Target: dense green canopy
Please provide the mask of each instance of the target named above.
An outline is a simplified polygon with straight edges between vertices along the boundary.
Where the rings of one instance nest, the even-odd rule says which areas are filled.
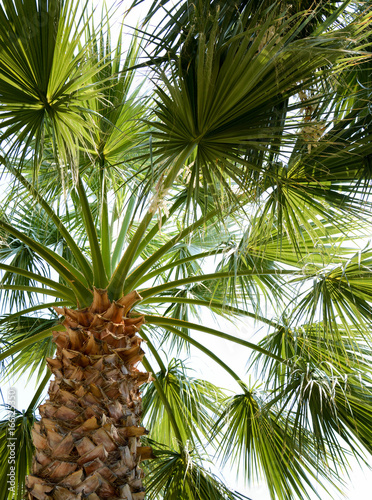
[[[17,499],[22,498],[24,479],[33,458],[30,430],[50,377],[45,360],[53,355],[52,331],[63,328],[52,306],[89,307],[94,287],[108,290],[111,301],[135,289],[142,296],[134,311],[145,316],[146,324],[140,335],[148,342],[143,365],[155,378],[143,391],[143,418],[156,459],[145,461],[147,499],[214,500],[247,498],[228,487],[217,473],[216,464],[235,470],[249,483],[263,477],[273,499],[325,498],[331,483],[342,490],[351,454],[367,464],[372,452],[371,330],[372,306],[371,191],[371,3],[294,0],[289,4],[272,0],[140,1],[93,13],[91,4],[70,0],[4,0],[0,5],[0,150],[2,193],[0,203],[0,256],[2,316],[0,320],[0,357],[3,378],[38,372],[40,384],[27,411],[16,411]],[[0,422],[0,500],[13,498],[6,485],[9,468],[7,440],[8,419]],[[246,351],[247,365],[239,366],[230,356],[220,357],[202,339],[227,339],[237,352]],[[213,368],[217,363],[237,383],[235,394],[213,384]],[[209,374],[191,370],[193,354],[198,350],[210,357]],[[234,325],[247,320],[261,336],[247,337]],[[126,25],[133,12],[144,17],[135,29]],[[231,319],[231,327],[225,332],[212,318]],[[114,18],[124,22],[119,34],[109,31]]]

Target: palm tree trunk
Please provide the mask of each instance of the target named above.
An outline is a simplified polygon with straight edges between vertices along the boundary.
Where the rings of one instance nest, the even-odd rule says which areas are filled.
[[[144,353],[140,346],[142,339],[136,335],[144,321],[143,316],[128,318],[128,311],[141,298],[137,292],[132,292],[118,301],[110,302],[106,290],[95,289],[92,306],[83,310],[55,309],[65,317],[63,323],[67,329],[63,332],[55,332],[54,341],[57,346],[57,358],[48,360],[49,367],[55,376],[49,387],[49,399],[39,408],[41,420],[35,423],[32,431],[35,450],[32,474],[26,480],[28,498],[41,500],[112,499],[142,500],[145,496],[142,480],[143,474],[138,462],[151,457],[151,447],[141,447],[139,437],[147,432],[141,425],[141,399],[138,387],[151,379],[151,374],[138,371],[135,366],[142,358]]]

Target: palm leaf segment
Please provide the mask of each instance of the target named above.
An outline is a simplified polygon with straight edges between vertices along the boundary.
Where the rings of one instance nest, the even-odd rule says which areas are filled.
[[[0,9],[2,30],[0,34],[1,48],[0,64],[2,76],[0,92],[2,105],[1,113],[2,121],[2,141],[10,140],[7,148],[24,161],[28,145],[34,140],[38,152],[43,150],[45,134],[50,135],[58,154],[65,159],[69,156],[76,157],[77,140],[87,139],[90,126],[89,121],[85,121],[81,114],[90,95],[96,93],[89,81],[89,76],[93,76],[99,69],[86,62],[84,47],[79,46],[85,23],[79,11],[77,2],[38,2],[6,1]],[[40,23],[44,24],[43,29],[39,29]],[[23,152],[18,152],[21,143]]]
[[[160,73],[156,114],[159,119],[155,124],[153,145],[159,156],[158,175],[164,172],[171,160],[189,150],[189,161],[187,166],[188,196],[194,199],[199,197],[200,184],[216,198],[221,189],[226,197],[239,188],[254,194],[260,194],[260,179],[264,173],[265,181],[274,186],[282,182],[275,168],[284,151],[288,154],[300,127],[300,137],[307,147],[308,141],[301,132],[305,125],[295,118],[307,106],[325,116],[327,103],[327,66],[342,60],[348,38],[347,29],[359,31],[357,25],[329,34],[321,31],[328,28],[327,22],[317,29],[317,38],[305,41],[297,37],[310,21],[303,21],[301,14],[293,16],[277,11],[259,19],[250,10],[249,5],[240,13],[236,12],[234,31],[226,36],[226,27],[218,16],[218,7],[199,13],[204,8],[197,1],[194,14],[189,14],[189,30],[178,57],[174,75]],[[290,102],[294,96],[308,88],[311,82],[314,87],[321,86],[321,93],[305,102]],[[318,124],[323,117],[315,114],[309,118]],[[324,66],[325,56],[329,63]],[[311,180],[307,176],[306,185]],[[315,72],[322,66],[322,71]]]
[[[58,9],[41,2],[36,8],[49,20],[44,31],[50,34],[49,57],[32,59],[34,45],[45,51],[44,39],[35,37],[24,52],[22,36],[9,40],[11,53],[21,61],[22,75],[3,51],[0,62],[9,73],[0,86],[3,115],[3,141],[9,141],[1,162],[12,181],[13,191],[1,201],[3,295],[13,310],[2,318],[2,357],[8,375],[23,369],[28,351],[38,346],[39,355],[30,361],[35,367],[49,355],[51,332],[57,340],[59,359],[49,361],[54,370],[89,372],[99,342],[93,339],[88,351],[73,357],[73,340],[66,340],[66,328],[47,312],[54,307],[83,332],[93,327],[83,319],[99,289],[108,289],[107,304],[97,315],[119,307],[123,294],[141,293],[134,312],[122,320],[133,326],[145,315],[149,355],[141,361],[154,380],[145,393],[145,421],[163,445],[155,443],[138,453],[146,463],[149,495],[155,498],[241,498],[201,465],[212,426],[223,459],[241,460],[249,478],[265,475],[273,498],[308,498],[304,487],[316,480],[315,470],[324,478],[338,479],[332,453],[344,464],[344,453],[335,436],[340,434],[356,454],[370,449],[368,373],[364,356],[369,352],[368,315],[370,300],[368,286],[369,252],[362,267],[356,257],[349,262],[342,244],[356,220],[366,216],[366,205],[358,206],[354,193],[367,193],[369,122],[358,106],[336,119],[323,137],[312,140],[304,136],[304,100],[294,98],[301,90],[311,93],[307,103],[316,122],[327,115],[332,101],[325,90],[319,97],[313,89],[321,89],[331,71],[341,71],[347,62],[361,61],[366,55],[355,49],[365,36],[365,13],[337,31],[328,31],[335,17],[314,28],[296,16],[265,13],[258,33],[256,17],[243,12],[240,25],[221,15],[231,31],[224,32],[216,9],[202,23],[202,36],[197,36],[193,27],[169,71],[163,66],[157,90],[155,119],[147,130],[142,97],[134,104],[138,89],[130,91],[138,47],[134,41],[122,66],[120,48],[112,52],[103,35],[81,50],[70,37],[74,7],[68,2]],[[243,382],[243,374],[198,339],[196,332],[229,340],[258,354],[270,374],[264,398]],[[224,368],[240,386],[240,394],[226,399],[213,384],[191,377],[181,361],[166,362],[161,351],[186,346],[198,349]],[[282,333],[258,343],[201,324],[199,308],[218,314],[255,318]],[[40,461],[52,455],[48,432],[62,432],[64,445],[80,436],[76,430],[46,427],[56,400],[62,396],[67,398],[58,415],[77,417],[66,401],[98,397],[92,388],[83,395],[73,392],[56,391],[44,408],[43,423],[35,426]],[[100,470],[68,471],[72,489],[74,480],[100,495],[117,493],[120,480],[110,477],[114,490],[107,484],[109,473],[100,465]],[[289,326],[264,314],[266,298],[278,297],[279,287],[287,289]],[[97,455],[88,457],[101,462],[113,439],[109,433],[101,442],[92,416],[84,415],[93,427],[84,429]],[[27,483],[31,491],[58,494],[66,487],[41,483],[33,475]],[[123,494],[143,497],[138,476],[128,487],[122,482]],[[56,183],[56,163],[64,168],[65,193]],[[339,144],[348,156],[347,173],[340,171]],[[293,299],[298,282],[308,288],[301,303]],[[4,23],[15,15],[14,3],[6,2]],[[305,42],[299,35],[306,28],[318,36]],[[10,102],[10,89],[19,93],[20,108]],[[139,447],[135,436],[121,436],[123,451],[131,439]],[[309,324],[302,325],[305,310],[313,311]],[[42,60],[49,71],[30,71]],[[86,440],[80,456],[94,452]],[[12,29],[21,34],[25,27],[15,20]],[[285,168],[278,163],[288,144]],[[87,333],[75,345],[83,352]],[[128,467],[131,457],[127,455],[118,466]],[[312,278],[323,279],[321,292]],[[150,143],[150,153],[143,154],[144,142]],[[320,314],[319,329],[314,325],[315,313]],[[155,197],[148,196],[150,185],[155,186]],[[300,331],[293,343],[289,331]],[[28,76],[27,91],[19,84]],[[56,462],[47,474],[58,473]],[[29,457],[20,470],[29,470]],[[100,384],[109,383],[106,371]],[[362,375],[363,383],[356,382],[355,374]],[[44,74],[40,81],[29,74]],[[215,272],[203,273],[206,265]],[[193,201],[194,211],[185,212]],[[323,308],[317,307],[322,293]],[[26,8],[20,1],[17,12]],[[83,23],[91,34],[90,22]],[[299,62],[293,71],[293,57]],[[340,382],[347,373],[347,385]]]

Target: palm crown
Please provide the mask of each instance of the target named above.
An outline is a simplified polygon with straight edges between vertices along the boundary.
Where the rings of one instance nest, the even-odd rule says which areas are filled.
[[[38,371],[40,384],[29,408],[16,416],[16,499],[24,494],[26,473],[28,498],[145,498],[161,499],[241,499],[246,497],[228,488],[208,465],[212,455],[240,470],[249,482],[263,474],[273,499],[307,498],[317,482],[339,486],[351,452],[363,461],[372,450],[370,343],[371,303],[370,274],[371,250],[363,242],[370,226],[370,103],[369,14],[367,7],[326,2],[313,9],[310,2],[294,1],[290,7],[270,0],[241,2],[154,2],[144,22],[130,39],[121,32],[115,45],[111,42],[108,13],[97,23],[88,6],[77,2],[6,0],[0,8],[0,65],[1,161],[7,188],[2,198],[0,223],[3,315],[1,319],[1,357],[4,376],[11,377],[27,370]],[[233,395],[192,373],[184,358],[199,349],[238,383]],[[257,383],[227,358],[218,357],[199,335],[227,340],[239,350],[245,349],[250,373],[257,373]],[[244,338],[232,321],[228,333],[211,324],[207,312],[232,320],[250,318],[267,330],[259,342]],[[1,498],[13,498],[8,486],[7,420],[1,422]],[[56,377],[49,389],[50,400],[40,408],[41,420],[34,415],[51,375],[45,361]],[[150,29],[152,19],[165,13],[157,29]],[[140,418],[151,434],[140,443],[138,436],[145,433]],[[129,379],[126,400],[122,389],[126,375]],[[141,411],[137,385],[143,384]],[[32,471],[32,434],[36,450]],[[137,368],[140,361],[147,372],[141,375]],[[140,347],[141,338],[146,341],[145,354]]]

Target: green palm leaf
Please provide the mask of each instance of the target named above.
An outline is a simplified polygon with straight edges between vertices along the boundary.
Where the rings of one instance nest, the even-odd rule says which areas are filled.
[[[47,358],[53,358],[55,350],[51,335],[43,339],[31,343],[20,350],[16,350],[14,355],[6,359],[6,364],[2,371],[2,377],[8,379],[19,376],[23,374],[37,374],[39,379],[45,371],[46,361]],[[39,318],[28,316],[19,316],[16,318],[8,320],[7,322],[0,326],[1,346],[1,351],[6,351],[8,348],[17,347],[17,343],[26,340],[30,340],[33,336],[52,328],[57,325],[58,317],[49,311],[51,319]]]
[[[2,314],[0,321],[0,359],[3,377],[43,375],[46,361],[53,353],[52,336],[65,329],[51,309],[56,305],[82,310],[76,316],[88,316],[94,289],[107,289],[111,302],[130,292],[138,298],[124,325],[146,323],[140,331],[148,352],[141,362],[154,379],[143,391],[143,415],[152,437],[153,457],[145,461],[148,498],[197,500],[246,498],[225,485],[211,463],[214,450],[224,466],[232,466],[251,483],[264,477],[272,499],[304,499],[312,497],[316,484],[342,486],[350,453],[366,463],[372,451],[371,418],[371,250],[356,251],[370,234],[371,124],[370,112],[370,9],[354,2],[330,2],[254,0],[247,2],[153,2],[145,23],[127,39],[122,28],[115,43],[107,11],[98,21],[87,2],[5,0],[0,7],[0,105],[1,175],[6,187],[0,201],[0,254]],[[24,454],[17,460],[20,498],[31,455],[30,428],[35,407],[48,379],[46,374],[28,411],[16,415],[17,445]],[[228,373],[239,392],[226,396],[213,382],[213,363]],[[202,376],[189,371],[185,360],[197,350],[213,362]],[[0,490],[5,491],[8,470],[5,421],[0,424],[1,471]],[[266,383],[252,387],[236,359],[250,360],[249,372]],[[262,325],[254,340],[248,337],[249,323],[240,331],[236,318]],[[242,351],[233,360],[216,345],[222,340]],[[165,19],[151,32],[155,13],[162,9]],[[227,327],[211,324],[217,314],[231,321]],[[204,335],[217,344],[205,346]],[[135,486],[135,497],[145,493]]]
[[[161,74],[162,84],[158,86],[157,113],[159,120],[153,124],[157,129],[153,134],[159,165],[155,171],[159,177],[176,158],[193,145],[190,163],[189,197],[198,197],[200,178],[205,191],[209,190],[217,201],[219,192],[223,190],[225,196],[233,197],[231,183],[246,191],[257,184],[257,177],[253,173],[263,174],[263,157],[260,152],[276,155],[282,143],[293,141],[291,137],[298,125],[296,121],[272,122],[272,116],[280,106],[285,106],[290,97],[307,88],[308,77],[312,74],[312,85],[317,85],[316,69],[323,67],[318,79],[326,77],[326,66],[340,62],[344,58],[345,42],[349,34],[342,30],[321,34],[322,29],[318,27],[317,36],[304,42],[293,38],[306,23],[298,15],[293,19],[272,15],[262,21],[252,16],[251,26],[235,33],[228,42],[223,43],[219,37],[224,34],[218,23],[217,14],[212,12],[205,22],[211,24],[207,36],[203,25],[198,34],[191,32],[184,43],[184,67],[181,52],[180,65],[171,77]],[[365,22],[362,18],[347,28],[359,32],[358,22]],[[253,26],[260,23],[259,31]],[[303,106],[299,101],[297,111]],[[292,111],[296,110],[296,105],[292,105]],[[266,38],[271,29],[273,34]]]
[[[218,403],[222,398],[222,393],[218,388],[209,382],[192,377],[184,362],[179,359],[172,359],[165,368],[165,371],[161,371],[156,374],[157,381],[162,386],[164,393],[176,419],[183,443],[189,441],[196,444],[204,444],[208,439],[210,431],[213,425],[213,415],[218,413]],[[174,433],[166,411],[154,385],[148,385],[144,392],[143,401],[144,420],[151,431],[152,439],[164,443],[171,447],[175,445],[177,438]]]
[[[25,477],[30,471],[34,449],[31,435],[31,431],[35,418],[34,414],[42,393],[51,375],[48,373],[40,384],[27,410],[22,412],[16,409],[13,404],[5,406],[8,418],[0,421],[0,448],[1,452],[0,467],[0,496],[1,500],[9,500],[13,499],[20,500],[24,498],[25,490]],[[9,397],[15,398],[15,393],[9,393]]]
[[[190,450],[187,445],[178,453],[171,448],[150,440],[156,458],[151,463],[146,466],[147,473],[146,485],[149,498],[155,500],[160,498],[170,500],[174,498],[178,498],[184,500],[218,500],[222,499],[227,500],[249,500],[247,497],[229,489],[221,480],[205,467],[200,464],[200,460],[196,451]]]
[[[359,329],[369,339],[369,328],[371,317],[371,302],[370,277],[371,253],[368,249],[356,254],[348,260],[326,271],[321,272],[314,276],[313,285],[310,290],[303,293],[303,297],[296,308],[296,317],[306,317],[308,322],[312,322],[320,317],[326,332],[337,332],[337,325],[339,321],[347,331],[351,326]]]
[[[31,434],[31,430],[34,419],[32,413],[22,412],[15,410],[14,421],[14,435],[9,436],[9,431],[10,419],[0,421],[0,428],[1,472],[0,478],[1,492],[0,499],[5,500],[12,498],[19,500],[23,498],[25,492],[24,485],[24,479],[30,468],[33,452],[33,448]],[[14,477],[14,483],[10,482]],[[7,407],[7,411],[11,410]]]
[[[273,409],[268,410],[258,392],[253,390],[244,394],[233,396],[225,402],[226,407],[216,425],[217,432],[222,434],[220,453],[225,462],[230,458],[238,467],[243,466],[246,479],[250,481],[264,476],[270,491],[271,497],[280,499],[309,498],[310,491],[316,494],[315,483],[322,477],[330,481],[337,478],[335,472],[318,460],[311,441],[311,435],[304,431],[302,438],[306,445],[302,450],[297,440],[292,437],[289,430],[290,423],[278,419]],[[318,475],[314,474],[315,469]]]
[[[293,422],[293,432],[298,437],[302,450],[302,434],[309,428],[313,433],[316,441],[316,445],[322,455],[326,455],[329,447],[331,451],[331,456],[336,466],[340,463],[346,466],[343,451],[340,444],[340,437],[349,445],[354,454],[363,457],[364,448],[371,452],[372,435],[369,424],[371,412],[372,393],[370,389],[371,377],[362,382],[356,374],[348,375],[325,363],[316,365],[299,363],[294,367],[286,385],[279,388],[278,394],[270,404],[277,403],[280,397],[281,403],[281,412],[285,409],[292,414]]]
[[[26,156],[27,147],[35,138],[36,159],[42,151],[44,131],[51,131],[56,149],[55,153],[64,159],[76,157],[77,139],[86,140],[92,124],[81,116],[81,111],[86,109],[85,103],[90,96],[96,94],[97,90],[91,84],[91,78],[99,69],[86,63],[84,47],[79,48],[80,37],[84,28],[84,21],[78,16],[78,2],[54,2],[52,6],[48,1],[26,3],[21,0],[6,1],[0,10],[0,68],[3,76],[0,83],[2,130],[1,140],[9,139],[13,143],[11,150],[16,156],[22,146],[22,161]],[[38,30],[38,21],[43,18],[43,30]],[[77,20],[77,31],[75,26]]]

